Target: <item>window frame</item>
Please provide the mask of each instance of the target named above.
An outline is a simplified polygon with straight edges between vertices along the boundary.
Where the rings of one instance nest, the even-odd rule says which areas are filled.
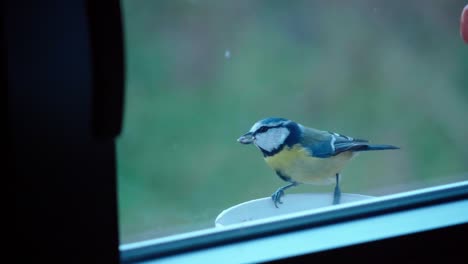
[[[264,221],[250,225],[229,227],[220,229],[216,228],[162,238],[121,245],[120,250],[122,263],[131,263],[135,261],[149,261],[153,260],[180,261],[197,258],[207,261],[229,256],[234,252],[242,252],[242,261],[252,262],[267,261],[286,258],[302,254],[309,254],[343,247],[431,230],[455,225],[468,223],[468,214],[460,214],[460,209],[465,207],[468,211],[468,180],[455,183],[390,195],[364,201],[325,208],[321,212],[295,214],[291,217],[286,217]],[[327,232],[334,235],[339,230],[343,232],[350,232],[354,235],[346,241],[339,239],[328,241],[326,246],[320,247],[313,243],[282,243],[282,248],[274,244],[279,241],[290,239],[299,241],[305,237],[320,237]],[[417,224],[408,225],[394,224],[397,217],[406,217],[403,219],[431,219]],[[374,232],[370,234],[366,232],[358,233],[352,230],[362,230],[362,223]],[[458,216],[450,219],[439,217],[429,217],[449,214]],[[270,256],[265,256],[264,252],[270,252]]]

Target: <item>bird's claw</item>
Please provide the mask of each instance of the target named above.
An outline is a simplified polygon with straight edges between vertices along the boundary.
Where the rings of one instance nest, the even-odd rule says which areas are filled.
[[[284,192],[281,188],[279,189],[274,193],[273,194],[271,197],[273,201],[276,208],[278,208],[278,204],[282,204],[281,199],[281,198],[284,194]]]

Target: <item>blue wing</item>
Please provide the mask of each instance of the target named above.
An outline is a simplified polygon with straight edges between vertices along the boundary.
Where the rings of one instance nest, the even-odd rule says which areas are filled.
[[[367,140],[360,139],[356,139],[336,133],[326,131],[322,131],[310,128],[304,128],[304,131],[302,139],[302,144],[308,149],[312,156],[321,158],[325,158],[337,155],[343,152],[348,151],[365,151],[374,150],[395,149],[399,148],[394,146],[388,145],[373,145],[369,144]]]

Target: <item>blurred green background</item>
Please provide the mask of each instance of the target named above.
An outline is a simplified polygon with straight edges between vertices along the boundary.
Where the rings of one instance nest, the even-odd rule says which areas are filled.
[[[261,154],[255,147],[239,145],[235,140],[261,118],[272,116],[286,117],[306,125],[380,143],[393,144],[402,147],[399,151],[364,153],[355,158],[343,171],[342,191],[377,196],[468,179],[468,46],[462,42],[459,32],[459,18],[466,1],[205,1],[145,1],[123,0],[127,76],[124,127],[118,142],[118,186],[120,233],[122,243],[163,236],[214,226],[214,219],[223,209],[248,200],[270,196],[276,189],[284,184],[264,162]],[[287,192],[332,192],[333,186],[300,186]]]

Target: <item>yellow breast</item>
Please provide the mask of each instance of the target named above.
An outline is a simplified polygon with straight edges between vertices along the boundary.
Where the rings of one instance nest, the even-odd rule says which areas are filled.
[[[274,155],[265,158],[266,163],[273,169],[276,171],[280,171],[282,174],[291,178],[295,181],[300,183],[319,184],[329,184],[334,183],[336,173],[339,173],[345,165],[348,160],[352,158],[353,154],[352,152],[344,152],[328,158],[319,158],[311,157],[306,149],[297,144],[292,147],[286,147],[281,151]]]

